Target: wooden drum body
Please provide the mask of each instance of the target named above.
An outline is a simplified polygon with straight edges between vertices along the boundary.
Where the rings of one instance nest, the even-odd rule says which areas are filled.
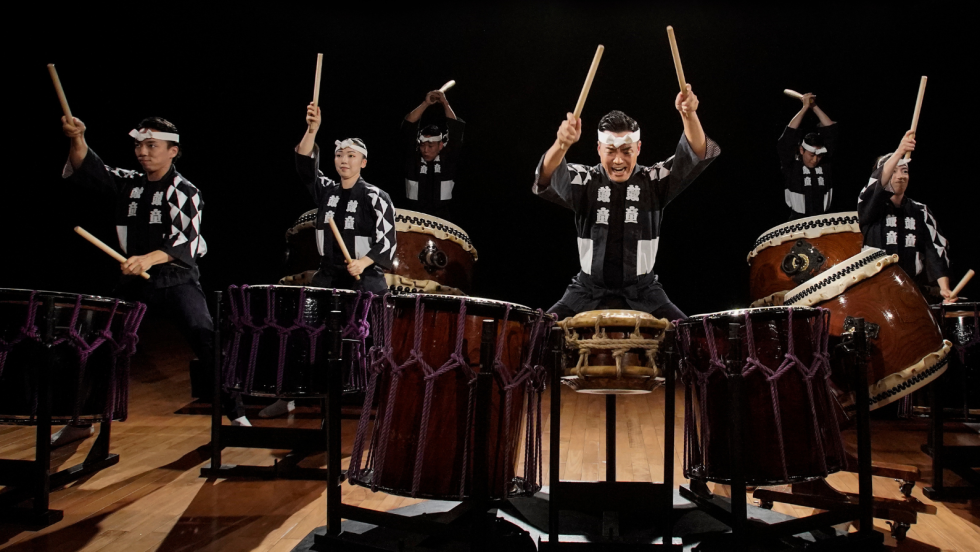
[[[285,234],[286,247],[284,255],[284,271],[286,276],[279,281],[280,284],[299,286],[309,285],[312,281],[312,277],[319,268],[321,258],[317,245],[315,228],[317,209],[312,209],[302,214]]]
[[[681,354],[681,376],[686,386],[685,441],[684,475],[689,478],[727,484],[731,482],[731,461],[730,436],[732,415],[728,370],[740,370],[742,375],[742,436],[746,482],[750,485],[776,485],[824,477],[845,467],[844,449],[835,415],[833,396],[828,381],[830,369],[827,351],[829,314],[826,310],[809,308],[766,307],[694,316],[678,324],[678,338]],[[739,350],[738,358],[732,358],[729,341],[729,324],[738,324]]]
[[[45,378],[50,391],[52,421],[58,423],[101,422],[126,419],[128,407],[129,363],[137,341],[137,332],[146,308],[144,304],[125,302],[111,298],[55,292],[12,289],[0,289],[0,422],[19,423],[35,423],[38,413],[41,376]]]
[[[470,496],[475,478],[487,481],[491,498],[530,495],[540,489],[541,441],[540,394],[546,378],[539,360],[547,330],[554,320],[547,314],[516,305],[482,299],[419,294],[391,295],[376,301],[371,316],[375,327],[370,379],[354,443],[349,473],[351,483],[401,496],[458,500]],[[497,321],[497,328],[489,418],[489,458],[485,459],[486,472],[475,473],[474,443],[476,418],[487,413],[476,411],[476,375],[481,371],[480,354],[482,323],[491,319]],[[374,421],[369,416],[376,395],[377,409]]]
[[[833,340],[839,340],[844,333],[853,330],[852,319],[863,318],[866,322],[870,348],[869,382],[870,408],[876,409],[895,401],[932,381],[946,370],[951,342],[945,341],[925,299],[906,273],[897,265],[898,257],[874,248],[869,248],[787,293],[785,299],[785,305],[824,307],[831,312],[830,332]],[[853,390],[841,368],[835,365],[833,379],[842,405],[848,413],[856,408]]]
[[[792,289],[820,273],[827,270],[861,251],[863,240],[858,223],[857,212],[828,214],[800,219],[772,228],[757,239],[754,248],[749,254],[747,260],[750,266],[750,297],[753,302],[759,301],[775,293]],[[761,302],[752,306],[762,306]],[[770,301],[766,304],[779,304]]]
[[[390,273],[397,278],[388,278],[390,287],[403,287],[409,289],[453,295],[468,294],[472,287],[474,265],[479,256],[466,231],[448,221],[423,213],[397,208],[395,218],[398,243],[395,254],[394,265]]]
[[[656,318],[647,313],[629,310],[600,310],[580,313],[559,323],[565,331],[566,351],[573,360],[566,362],[562,382],[578,392],[597,394],[636,394],[649,393],[662,383],[661,372],[656,363],[656,357],[665,332],[671,325],[669,321]]]

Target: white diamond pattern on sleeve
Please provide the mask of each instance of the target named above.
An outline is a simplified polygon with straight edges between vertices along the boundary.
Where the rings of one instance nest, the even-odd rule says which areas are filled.
[[[567,168],[571,180],[571,184],[576,185],[587,185],[591,180],[591,174],[587,166],[580,164],[568,163]]]

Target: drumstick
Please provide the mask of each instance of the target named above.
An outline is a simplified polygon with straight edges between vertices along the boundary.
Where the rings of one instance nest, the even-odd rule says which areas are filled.
[[[61,82],[54,64],[48,64],[47,66],[57,94],[67,121],[70,126],[74,126],[73,117],[71,113]]]
[[[318,101],[320,88],[322,67],[323,53],[318,53],[317,57],[317,61],[315,77],[315,81],[313,99],[313,104],[314,108],[318,108]],[[311,128],[307,131],[311,134],[315,131]]]
[[[910,129],[913,133],[914,136],[917,126],[927,82],[927,76],[921,76],[920,84],[915,107],[912,122]],[[904,159],[910,159],[911,155],[911,152],[906,152]]]
[[[439,91],[444,93],[454,86],[455,86],[456,82],[455,80],[451,80],[447,82],[441,87],[440,87]]]
[[[675,36],[674,31],[672,26],[667,26],[667,32],[676,72],[679,84],[681,94],[685,95],[687,92],[686,82],[680,58]]]
[[[965,286],[975,274],[975,270],[970,269],[964,276],[951,293],[950,299],[954,299],[958,297],[959,294]]]
[[[336,240],[345,258],[348,265],[353,262],[351,257],[341,235],[339,230],[336,225],[332,217],[328,221],[328,222]],[[360,280],[360,276],[354,276],[356,280]]]
[[[802,100],[803,96],[803,94],[791,89],[784,89],[783,93],[788,96],[793,98],[796,99]],[[813,98],[817,97],[813,95],[812,98]]]
[[[604,50],[604,46],[600,44],[598,46],[591,65],[574,110],[573,115],[574,119],[579,119],[583,109]],[[561,143],[559,147],[563,150],[567,148],[567,144]]]
[[[122,264],[128,260],[113,249],[97,238],[79,226],[75,226],[74,231],[94,245]],[[150,279],[150,275],[145,271],[140,274],[144,279]]]

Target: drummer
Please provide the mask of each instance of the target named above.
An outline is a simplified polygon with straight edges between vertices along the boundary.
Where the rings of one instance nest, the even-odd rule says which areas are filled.
[[[832,164],[837,142],[837,125],[822,110],[816,103],[813,93],[806,93],[801,98],[803,106],[788,124],[776,144],[785,184],[785,201],[789,209],[789,220],[820,215],[831,211],[833,188],[833,175]],[[800,124],[808,111],[812,111],[819,119],[816,132],[810,132],[801,138]]]
[[[401,126],[402,141],[405,149],[405,208],[453,221],[452,207],[457,167],[462,147],[465,122],[456,116],[443,91],[435,90],[427,93],[423,102],[405,116]],[[444,118],[439,124],[420,125],[424,112],[432,105],[441,105]]]
[[[869,182],[859,195],[857,209],[865,247],[874,247],[899,256],[899,265],[922,286],[935,282],[943,299],[950,300],[948,240],[943,236],[936,220],[926,205],[913,200],[906,195],[910,177],[909,170],[910,159],[904,158],[905,154],[916,149],[912,131],[907,131],[895,152],[879,156]]]
[[[640,127],[636,121],[621,111],[612,111],[599,120],[597,150],[601,162],[592,167],[565,162],[566,148],[580,140],[582,122],[569,113],[558,129],[556,141],[544,154],[536,170],[532,193],[574,210],[581,270],[573,279],[562,297],[549,311],[563,318],[598,308],[626,308],[646,312],[658,317],[673,320],[686,317],[668,298],[654,272],[663,208],[692,182],[720,152],[719,146],[705,135],[697,115],[698,99],[688,84],[686,94],[676,95],[674,106],[680,114],[684,129],[673,157],[652,166],[636,165],[641,150]]]
[[[128,258],[121,266],[122,277],[114,293],[125,299],[146,303],[150,312],[164,313],[182,332],[200,361],[201,370],[191,372],[192,394],[200,399],[212,397],[213,324],[199,279],[198,261],[207,251],[207,245],[201,233],[201,223],[204,204],[200,190],[175,170],[174,160],[181,156],[180,137],[176,127],[167,120],[157,117],[146,118],[128,135],[134,139],[135,155],[144,172],[108,167],[89,147],[85,139],[86,125],[76,117],[70,124],[63,116],[63,132],[70,140],[69,158],[63,170],[63,178],[97,192],[109,192],[115,197],[117,235],[121,249]],[[223,391],[224,409],[233,425],[248,426],[240,396]],[[59,446],[89,435],[94,431],[90,426],[68,426],[53,436],[53,444]],[[145,271],[151,275],[148,281],[137,276]]]

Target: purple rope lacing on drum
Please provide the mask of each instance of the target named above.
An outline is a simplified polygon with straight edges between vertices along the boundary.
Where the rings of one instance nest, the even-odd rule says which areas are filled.
[[[375,296],[372,292],[364,292],[358,291],[356,300],[345,328],[342,333],[342,337],[348,339],[352,338],[357,340],[351,348],[350,371],[348,381],[350,386],[360,390],[367,384],[368,374],[365,341],[370,334],[370,325],[368,318],[372,303]],[[364,308],[360,315],[359,308]],[[311,351],[311,363],[313,352]]]
[[[81,311],[82,296],[78,294],[69,326],[69,336],[54,340],[52,347],[67,342],[73,346],[78,356],[79,362],[76,379],[76,398],[70,423],[78,423],[81,409],[83,396],[81,392],[84,375],[88,359],[95,349],[105,341],[104,333],[109,332],[111,323],[119,303],[119,299],[115,301],[108,319],[106,328],[95,335],[99,336],[90,344],[84,340],[77,330],[78,317]]]
[[[0,338],[0,377],[2,375],[8,353],[25,338],[36,342],[40,342],[40,337],[38,329],[35,322],[36,318],[37,310],[41,303],[35,299],[37,291],[31,291],[28,298],[27,305],[27,311],[25,321],[18,330],[14,338],[9,342]]]
[[[694,406],[694,400],[687,400],[685,404],[685,429],[684,434],[685,446],[684,469],[685,473],[690,473],[691,466],[696,462],[694,456],[700,453],[701,449],[696,433]],[[679,369],[682,380],[687,388],[694,387],[696,377],[692,375],[695,369],[689,358],[690,352],[690,332],[688,326],[680,324],[681,320],[677,320],[672,323],[678,328],[677,333],[681,357]]]
[[[707,410],[708,406],[708,380],[715,372],[720,371],[724,372],[726,368],[725,364],[718,354],[714,338],[714,326],[709,324],[708,317],[703,317],[702,322],[710,357],[708,369],[702,372],[696,369],[692,370],[696,376],[699,389],[701,420],[708,420]],[[706,424],[702,424],[701,445],[705,461],[709,457],[710,427]]]
[[[122,334],[119,340],[113,339],[111,332],[104,332],[104,336],[112,348],[113,377],[111,379],[111,387],[103,415],[106,421],[114,419],[125,421],[128,417],[128,397],[131,357],[135,354],[138,341],[137,332],[148,307],[142,303],[136,303],[136,308],[126,313],[122,326]]]
[[[529,490],[537,487],[539,481],[543,481],[543,465],[540,460],[543,456],[542,447],[542,394],[546,380],[546,370],[540,361],[544,343],[543,336],[547,334],[554,322],[553,318],[545,314],[542,309],[538,309],[536,318],[532,326],[525,358],[521,364],[521,370],[507,387],[513,388],[524,383],[528,395],[527,418],[525,438],[524,476],[525,484]]]
[[[367,387],[365,391],[365,400],[358,423],[349,466],[349,474],[352,479],[357,479],[363,470],[361,461],[364,450],[364,442],[370,417],[371,404],[373,405],[378,381],[392,353],[391,339],[392,335],[393,313],[393,305],[388,305],[390,294],[385,294],[376,301],[370,300],[369,305],[369,310],[375,329],[372,346],[368,353],[368,368],[369,374]],[[379,432],[375,431],[373,435],[372,444],[366,466],[370,466],[375,457],[374,452],[377,448],[377,436]],[[376,490],[376,478],[375,483],[372,489]]]

